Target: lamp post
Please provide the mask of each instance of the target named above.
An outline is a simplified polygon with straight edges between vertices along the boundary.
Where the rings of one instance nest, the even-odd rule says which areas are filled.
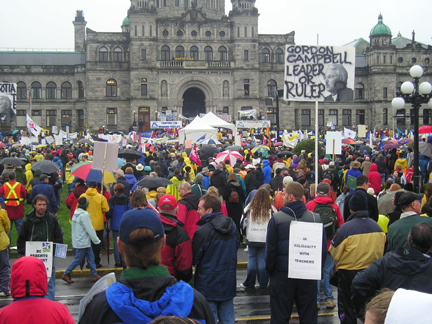
[[[419,173],[419,110],[422,104],[428,103],[429,107],[432,107],[432,85],[428,82],[423,82],[419,85],[419,80],[423,73],[422,67],[418,65],[411,66],[410,73],[411,77],[414,78],[414,82],[406,81],[401,85],[401,93],[396,93],[397,97],[392,100],[392,105],[395,110],[404,108],[405,103],[410,103],[414,110],[414,187],[415,192],[418,193],[420,188]]]
[[[134,117],[133,122],[133,126],[136,126],[136,111],[133,111]]]

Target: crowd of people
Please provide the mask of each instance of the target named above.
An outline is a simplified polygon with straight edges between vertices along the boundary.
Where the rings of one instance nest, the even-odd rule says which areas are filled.
[[[37,296],[55,300],[55,262],[47,288],[35,277],[36,294],[21,296],[22,282],[14,284],[14,280],[25,280],[14,276],[14,271],[26,272],[26,267],[37,267],[37,261],[27,257],[10,272],[9,257],[10,235],[14,223],[17,233],[17,251],[25,255],[25,241],[63,242],[63,232],[57,219],[60,208],[68,207],[72,234],[72,245],[76,252],[74,259],[61,278],[69,284],[73,284],[72,271],[86,259],[94,282],[101,279],[96,270],[103,267],[100,256],[106,226],[110,228],[113,241],[115,267],[123,267],[121,279],[106,291],[95,296],[86,309],[79,323],[126,323],[149,322],[161,315],[173,315],[211,323],[235,323],[234,300],[237,287],[237,251],[241,245],[248,253],[247,274],[238,289],[270,289],[271,323],[289,323],[295,301],[301,323],[317,323],[318,311],[322,306],[332,310],[337,304],[340,323],[356,323],[359,317],[369,323],[383,323],[374,312],[375,296],[383,289],[396,290],[400,288],[432,294],[430,279],[432,262],[428,253],[432,245],[432,184],[426,183],[424,194],[417,194],[412,184],[413,150],[361,151],[347,145],[342,155],[334,157],[303,151],[298,154],[278,147],[254,153],[249,149],[239,149],[240,158],[221,160],[218,154],[224,147],[198,148],[198,161],[182,146],[155,144],[133,158],[129,156],[115,173],[115,183],[105,184],[75,177],[70,170],[78,163],[92,160],[92,146],[72,145],[61,149],[54,147],[34,152],[17,148],[2,154],[28,161],[24,171],[20,165],[5,165],[1,175],[0,195],[4,201],[4,207],[0,209],[0,296],[11,295],[18,300]],[[322,223],[319,248],[322,280],[290,277],[290,253],[291,229],[293,222]],[[44,159],[59,165],[60,172],[48,173],[32,172],[31,164]],[[429,163],[420,163],[423,179],[429,180]],[[26,200],[34,209],[25,216],[23,206]],[[65,310],[52,304],[54,318]],[[60,196],[62,190],[68,191],[64,206]],[[0,318],[7,313],[8,306],[0,311]],[[332,291],[337,286],[337,299]]]

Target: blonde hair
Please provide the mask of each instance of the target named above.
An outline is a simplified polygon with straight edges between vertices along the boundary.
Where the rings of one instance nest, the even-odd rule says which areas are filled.
[[[155,198],[155,202],[156,206],[158,206],[158,202],[161,197],[166,194],[166,188],[164,187],[158,187],[156,191],[157,193]]]

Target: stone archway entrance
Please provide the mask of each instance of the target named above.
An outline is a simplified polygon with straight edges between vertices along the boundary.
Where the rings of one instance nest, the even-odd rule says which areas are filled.
[[[188,89],[184,92],[183,99],[183,105],[182,112],[183,116],[190,118],[194,117],[202,113],[204,114],[206,113],[205,104],[205,95],[201,89],[193,87]]]

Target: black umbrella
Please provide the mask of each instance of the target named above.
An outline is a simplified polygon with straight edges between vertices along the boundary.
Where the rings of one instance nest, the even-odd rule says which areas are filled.
[[[124,149],[120,151],[119,150],[118,157],[120,157],[126,159],[127,161],[131,161],[136,159],[140,159],[142,156],[139,152],[133,149]]]
[[[239,151],[241,148],[241,146],[237,145],[228,145],[230,146],[226,146],[225,150],[232,150]]]
[[[35,171],[39,170],[42,174],[49,174],[54,173],[60,171],[60,169],[58,165],[56,163],[49,160],[43,160],[37,162],[32,165],[31,170]]]
[[[295,154],[291,151],[283,151],[281,152],[276,153],[279,155],[289,156],[293,156]]]
[[[25,164],[25,162],[18,158],[11,157],[7,157],[0,160],[0,164],[2,164],[15,165],[20,166]]]
[[[371,147],[370,147],[367,145],[360,145],[358,150],[360,151],[358,152],[364,153],[362,152],[366,150],[369,155],[371,152]]]
[[[204,153],[209,156],[213,156],[214,153],[218,153],[218,151],[216,147],[214,146],[208,145],[203,145],[198,149]]]
[[[145,177],[137,183],[137,187],[138,186],[149,188],[165,187],[170,184],[172,184],[173,183],[169,180],[165,178],[159,177]]]

